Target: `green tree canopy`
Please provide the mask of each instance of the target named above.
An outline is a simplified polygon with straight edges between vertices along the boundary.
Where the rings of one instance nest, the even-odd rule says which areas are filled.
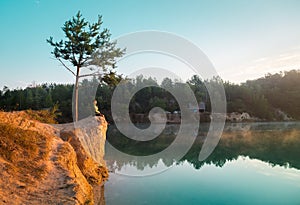
[[[75,121],[78,121],[78,91],[79,79],[80,77],[97,76],[101,79],[101,75],[108,76],[105,72],[110,71],[115,68],[116,58],[121,57],[125,51],[124,49],[116,48],[116,42],[111,42],[110,38],[111,34],[107,28],[101,29],[102,21],[102,16],[98,16],[98,20],[94,23],[90,23],[84,19],[79,11],[71,20],[66,21],[62,28],[65,35],[65,40],[54,42],[52,37],[46,40],[50,45],[54,47],[52,53],[56,59],[60,61],[64,67],[74,75],[76,79],[75,84]],[[81,75],[80,70],[84,67],[89,68],[92,72],[87,74]],[[66,62],[71,63],[67,66]]]

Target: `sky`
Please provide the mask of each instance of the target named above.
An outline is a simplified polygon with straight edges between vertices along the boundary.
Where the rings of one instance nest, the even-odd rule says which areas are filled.
[[[26,0],[0,0],[1,29],[0,36],[0,57],[1,61],[0,90],[6,85],[10,88],[25,87],[33,82],[40,83],[73,83],[74,79],[70,72],[63,68],[60,64],[51,54],[52,49],[50,45],[46,43],[46,39],[53,35],[55,40],[61,40],[64,36],[60,27],[80,10],[87,21],[95,22],[98,15],[103,15],[103,27],[109,29],[113,39],[126,34],[141,31],[150,30],[170,32],[191,41],[201,49],[213,64],[216,70],[222,79],[235,83],[240,83],[250,79],[255,79],[270,73],[300,68],[300,1],[294,0],[213,0],[209,1],[193,0],[154,0],[150,1],[132,0],[123,1],[95,0]],[[186,80],[194,73],[187,71],[181,76]],[[130,71],[119,67],[116,71],[129,75]]]

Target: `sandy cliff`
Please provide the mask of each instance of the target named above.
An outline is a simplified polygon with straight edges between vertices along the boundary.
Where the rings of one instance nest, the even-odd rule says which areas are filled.
[[[92,185],[103,183],[108,176],[108,173],[103,159],[104,153],[104,146],[106,135],[107,124],[104,118],[99,119],[92,117],[80,122],[74,130],[74,124],[60,125],[52,125],[44,124],[34,120],[30,120],[30,116],[23,112],[16,112],[10,113],[0,112],[0,204],[94,204],[94,199]]]

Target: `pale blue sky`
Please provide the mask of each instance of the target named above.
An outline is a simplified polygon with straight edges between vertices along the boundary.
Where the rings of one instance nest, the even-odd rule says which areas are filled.
[[[6,85],[12,88],[29,85],[33,80],[38,83],[47,82],[73,82],[73,76],[61,66],[51,55],[52,48],[46,43],[46,39],[51,35],[57,40],[61,39],[63,35],[61,28],[64,22],[69,19],[79,10],[88,21],[96,21],[98,13],[103,15],[104,26],[110,29],[113,38],[131,32],[143,30],[160,30],[177,34],[195,43],[211,59],[222,79],[234,82],[242,82],[248,79],[260,77],[269,72],[274,72],[300,67],[300,1],[284,0],[230,0],[226,1],[216,0],[209,1],[187,0],[160,0],[144,1],[136,0],[120,1],[97,0],[92,1],[66,0],[1,0],[0,5],[1,24],[0,43],[1,47],[0,51],[1,63],[0,88]]]

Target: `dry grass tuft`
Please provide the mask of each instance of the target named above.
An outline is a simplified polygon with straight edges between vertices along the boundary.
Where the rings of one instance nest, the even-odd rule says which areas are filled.
[[[26,182],[30,181],[30,178],[39,179],[43,177],[46,173],[46,167],[43,163],[47,157],[49,152],[49,147],[45,136],[41,135],[37,131],[25,130],[21,129],[8,124],[4,124],[0,123],[0,158],[2,158],[10,164],[10,171],[17,177],[19,174],[24,175],[29,175],[23,179],[25,183]]]
[[[36,120],[43,123],[52,124],[57,124],[57,123],[56,119],[57,115],[55,110],[27,110],[23,111],[27,114],[26,118],[32,120]]]

